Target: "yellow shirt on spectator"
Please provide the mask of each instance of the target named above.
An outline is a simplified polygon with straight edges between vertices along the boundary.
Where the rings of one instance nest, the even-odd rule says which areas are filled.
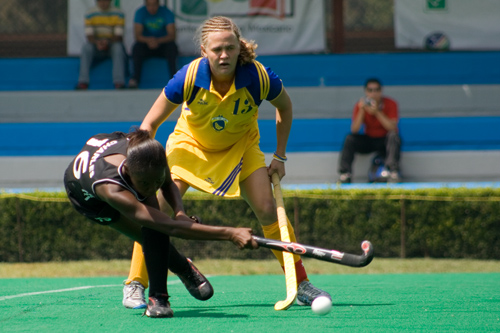
[[[125,18],[124,13],[120,9],[113,7],[105,11],[96,6],[92,8],[86,13],[84,22],[85,24],[85,34],[88,36],[93,36],[98,39],[110,39],[114,36],[123,36],[124,32]]]

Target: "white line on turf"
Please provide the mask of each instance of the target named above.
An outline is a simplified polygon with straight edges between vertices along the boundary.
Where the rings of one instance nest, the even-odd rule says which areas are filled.
[[[101,285],[97,286],[86,286],[70,288],[65,289],[51,290],[38,292],[24,293],[15,295],[5,296],[0,297],[0,301],[1,301],[14,298],[30,296],[43,294],[54,293],[64,292],[68,291],[72,291],[88,289],[95,288],[112,287],[123,286],[121,285]]]
[[[0,301],[2,301],[15,298],[31,296],[43,294],[55,293],[73,291],[89,289],[96,288],[119,287],[123,286],[123,284],[116,284],[112,285],[104,285],[90,286],[86,286],[70,288],[54,290],[43,291],[37,292],[25,293],[14,295],[4,296],[0,296]],[[175,280],[173,281],[169,281],[168,283],[169,285],[176,284],[182,282],[179,280]]]

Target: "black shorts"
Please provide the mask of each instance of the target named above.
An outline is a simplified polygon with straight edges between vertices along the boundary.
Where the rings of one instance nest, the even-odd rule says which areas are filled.
[[[109,225],[119,220],[121,213],[106,203],[95,199],[86,200],[82,194],[80,183],[73,181],[66,182],[66,177],[64,183],[66,189],[67,195],[71,203],[77,212],[89,219],[101,225]]]

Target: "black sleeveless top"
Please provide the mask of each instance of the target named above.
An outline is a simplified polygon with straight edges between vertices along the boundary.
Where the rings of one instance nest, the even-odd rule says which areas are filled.
[[[90,138],[77,156],[75,157],[66,170],[64,178],[64,183],[70,200],[77,210],[86,216],[99,223],[107,224],[115,220],[111,215],[107,218],[99,212],[108,211],[109,205],[100,199],[95,192],[95,185],[102,183],[113,183],[122,186],[133,194],[140,201],[144,200],[125,179],[121,171],[121,168],[125,160],[118,166],[108,163],[104,157],[116,154],[121,154],[126,156],[128,144],[128,140],[125,133],[121,132],[114,132],[110,134],[97,134]]]

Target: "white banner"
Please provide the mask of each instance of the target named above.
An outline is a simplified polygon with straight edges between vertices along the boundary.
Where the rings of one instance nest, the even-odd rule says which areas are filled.
[[[167,0],[168,8],[174,12],[176,19],[177,36],[176,40],[182,55],[192,56],[199,54],[199,49],[194,40],[196,30],[203,21],[210,17],[220,15],[231,17],[242,31],[242,36],[248,40],[254,40],[259,46],[256,53],[263,55],[280,54],[292,54],[322,52],[326,49],[325,37],[324,10],[323,1],[316,0]],[[68,55],[79,55],[81,47],[85,40],[83,29],[83,23],[85,12],[91,7],[95,5],[95,0],[68,0]],[[126,27],[125,32],[125,41],[126,49],[130,52],[134,40],[133,35],[133,22],[135,10],[143,4],[143,0],[115,0],[120,4],[120,8],[125,14]]]
[[[420,49],[424,48],[435,49],[470,50],[500,50],[500,0],[395,0],[394,20],[395,24],[395,43],[397,48],[413,48]]]

